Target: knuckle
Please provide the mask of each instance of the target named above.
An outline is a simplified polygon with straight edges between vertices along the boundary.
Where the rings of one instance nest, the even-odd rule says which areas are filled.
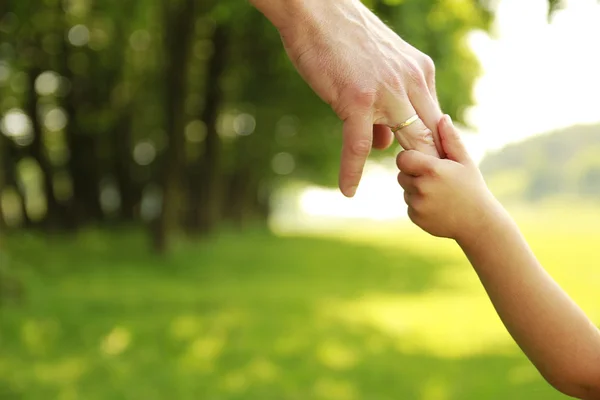
[[[356,87],[351,90],[351,97],[350,95],[351,103],[360,109],[369,109],[373,107],[376,101],[377,95],[377,91],[375,90],[364,87]]]
[[[341,180],[343,182],[345,182],[349,184],[355,184],[359,182],[360,182],[362,175],[362,171],[350,171],[352,172],[347,172],[342,175]]]
[[[342,98],[337,101],[332,100],[331,106],[340,119],[344,120],[348,118],[350,115],[352,110],[351,107],[352,104],[345,98]]]
[[[415,192],[422,196],[423,196],[427,195],[429,192],[427,186],[422,179],[417,178],[414,182]]]
[[[420,143],[427,145],[434,145],[434,137],[433,132],[422,123],[420,122],[414,129],[413,134],[414,138]]]
[[[432,58],[426,54],[422,54],[421,61],[422,70],[425,77],[428,79],[436,75],[435,74],[436,69],[435,64]]]
[[[359,86],[356,85],[348,87],[340,93],[332,103],[333,108],[337,115],[343,120],[347,119],[352,113],[373,109],[377,99],[377,90],[370,89],[365,86]]]
[[[407,77],[411,84],[417,88],[418,90],[423,89],[427,87],[427,83],[426,81],[424,72],[422,68],[418,63],[413,61],[409,61],[406,65],[406,71]]]
[[[440,168],[437,163],[428,163],[427,166],[427,172],[431,177],[435,178],[440,176]]]
[[[364,157],[368,156],[371,150],[372,146],[372,139],[360,139],[351,144],[350,148],[353,155],[357,157]]]
[[[389,91],[395,94],[405,94],[406,90],[405,89],[405,81],[401,75],[393,72],[388,75],[384,83],[388,86]]]

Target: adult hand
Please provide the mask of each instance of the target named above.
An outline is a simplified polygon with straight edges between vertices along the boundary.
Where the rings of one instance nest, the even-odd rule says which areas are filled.
[[[255,5],[264,12],[280,31],[287,53],[301,75],[318,95],[329,104],[344,123],[342,156],[339,183],[341,191],[348,197],[354,196],[360,180],[366,160],[372,148],[387,148],[393,141],[393,134],[389,127],[401,124],[417,114],[421,118],[397,132],[396,136],[402,147],[438,157],[442,154],[437,139],[437,124],[442,116],[436,97],[434,64],[430,58],[404,41],[358,0],[254,0]],[[277,8],[278,3],[286,8]]]

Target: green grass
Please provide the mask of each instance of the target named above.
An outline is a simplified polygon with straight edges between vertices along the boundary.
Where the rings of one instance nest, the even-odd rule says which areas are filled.
[[[46,238],[26,235],[10,236],[2,263],[25,282],[26,292],[21,304],[7,303],[0,308],[0,399],[228,399],[291,399],[372,400],[395,399],[564,399],[543,381],[506,334],[468,265],[450,242],[432,238],[407,225],[375,230],[365,226],[347,230],[343,237],[277,237],[257,231],[238,235],[227,233],[201,243],[179,243],[173,254],[163,259],[147,254],[143,234],[86,232],[75,238]],[[600,320],[600,302],[596,301],[600,257],[595,250],[600,231],[588,218],[579,220],[580,229],[561,220],[559,231],[527,221],[526,232],[547,267],[594,319]]]

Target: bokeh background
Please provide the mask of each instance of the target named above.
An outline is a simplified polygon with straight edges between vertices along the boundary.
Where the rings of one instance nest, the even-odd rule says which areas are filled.
[[[409,223],[393,166],[398,147],[373,154],[357,196],[347,200],[335,189],[342,127],[330,109],[316,97],[294,71],[272,26],[244,0],[1,0],[0,15],[0,399],[321,399],[326,400],[383,399],[560,399],[523,356],[503,328],[466,260],[451,241],[432,238]],[[600,58],[600,8],[594,0],[547,1],[543,0],[371,0],[365,2],[400,35],[436,61],[439,96],[443,109],[462,125],[469,150],[479,163],[492,190],[514,215],[543,264],[595,321],[600,322],[600,256],[596,250],[600,239]]]

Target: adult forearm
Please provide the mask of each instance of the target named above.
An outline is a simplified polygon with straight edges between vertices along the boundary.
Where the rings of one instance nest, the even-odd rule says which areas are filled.
[[[251,4],[264,14],[267,19],[282,33],[301,36],[319,34],[336,29],[336,22],[341,18],[351,21],[360,21],[361,25],[366,25],[365,21],[377,19],[377,17],[364,6],[360,0],[250,0]]]
[[[472,264],[505,326],[517,343],[546,379],[558,389],[570,395],[586,399],[599,398],[600,378],[600,333],[583,312],[556,283],[538,262],[514,222],[505,211],[498,207],[497,214],[492,223],[475,238],[459,240],[460,245]]]

